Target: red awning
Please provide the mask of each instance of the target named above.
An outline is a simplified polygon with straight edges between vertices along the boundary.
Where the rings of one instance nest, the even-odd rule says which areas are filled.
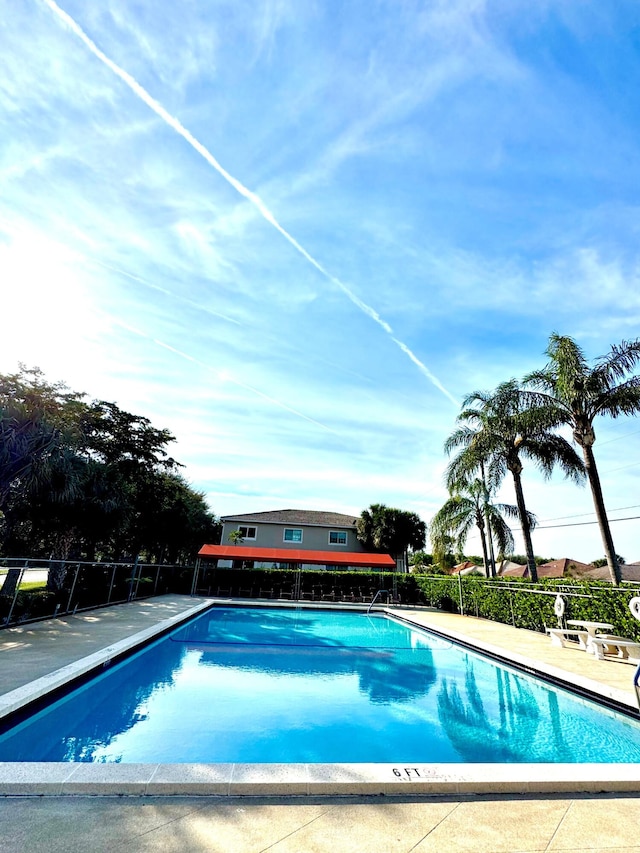
[[[264,548],[241,545],[204,545],[199,552],[200,557],[215,559],[267,562],[366,567],[385,569],[396,569],[396,561],[388,554],[360,552],[341,552],[308,550],[289,548]]]

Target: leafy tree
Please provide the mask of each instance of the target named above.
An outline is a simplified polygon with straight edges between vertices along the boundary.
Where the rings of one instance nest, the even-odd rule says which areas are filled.
[[[513,554],[509,556],[510,562],[516,563],[522,565],[527,565],[528,561],[527,555]],[[535,555],[534,557],[536,565],[539,566],[551,562],[556,558],[552,557],[543,557]]]
[[[501,553],[512,553],[514,545],[513,536],[504,516],[511,518],[518,518],[518,507],[511,505],[491,502],[484,484],[479,478],[468,483],[457,483],[454,492],[435,515],[430,524],[430,534],[434,551],[441,551],[444,546],[444,538],[453,538],[455,550],[462,554],[472,527],[477,526],[480,535],[482,552],[482,563],[487,577],[491,574],[491,566],[487,544],[487,526]],[[533,517],[529,516],[529,524],[535,523]]]
[[[594,567],[601,567],[608,566],[608,561],[606,557],[593,560],[590,564]],[[625,559],[621,556],[616,554],[616,557],[618,565],[625,565]]]
[[[457,421],[461,424],[445,442],[445,451],[450,454],[453,450],[460,449],[448,466],[446,477],[448,487],[453,491],[457,483],[472,480],[485,466],[489,491],[494,491],[509,471],[513,479],[519,518],[525,544],[530,579],[537,582],[537,572],[531,539],[532,519],[526,508],[522,484],[523,458],[532,461],[545,477],[549,477],[557,464],[567,477],[580,482],[584,475],[584,468],[577,454],[566,440],[552,431],[558,424],[558,415],[553,407],[529,405],[514,378],[501,384],[492,392],[475,392],[467,397]]]
[[[409,565],[413,566],[415,571],[422,571],[425,566],[431,566],[433,562],[433,558],[431,554],[426,553],[420,549],[412,552],[409,558]]]
[[[426,525],[416,513],[388,507],[383,504],[373,504],[367,509],[363,510],[360,517],[356,523],[358,539],[366,549],[388,553],[397,559],[402,556],[406,569],[408,550],[418,551],[424,548],[426,540]]]
[[[593,366],[589,365],[582,350],[571,337],[561,336],[554,332],[550,337],[546,353],[550,359],[545,367],[526,376],[524,385],[537,390],[528,394],[528,403],[533,409],[543,407],[554,411],[558,424],[570,425],[575,440],[582,450],[584,463],[592,494],[597,518],[612,581],[617,585],[621,582],[621,574],[616,555],[593,450],[596,437],[593,420],[600,414],[615,418],[624,415],[634,415],[640,412],[640,375],[628,376],[640,362],[640,339],[612,346],[609,353],[598,358]]]
[[[83,395],[69,390],[63,383],[48,383],[40,370],[21,367],[17,374],[0,375],[0,548],[5,555],[42,556],[57,559],[95,559],[98,554],[114,559],[142,554],[148,559],[183,561],[194,555],[203,542],[218,538],[219,527],[202,494],[192,489],[177,473],[179,465],[166,451],[173,438],[169,431],[155,428],[147,418],[126,412],[113,403],[102,401],[86,402]],[[49,588],[58,588],[63,581],[62,573],[49,571]]]

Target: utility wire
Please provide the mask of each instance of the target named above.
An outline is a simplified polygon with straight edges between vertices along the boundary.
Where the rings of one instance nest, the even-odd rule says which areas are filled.
[[[538,530],[558,528],[590,525],[597,524],[598,520],[583,522],[575,522],[567,524],[554,525],[538,526],[535,527],[536,532]],[[640,516],[631,516],[633,517],[628,517],[616,519],[608,519],[609,523],[612,523],[620,521],[624,521],[640,519]]]

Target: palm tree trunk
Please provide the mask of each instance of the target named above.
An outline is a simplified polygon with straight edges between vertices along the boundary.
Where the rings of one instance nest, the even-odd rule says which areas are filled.
[[[497,576],[494,547],[493,540],[493,535],[491,529],[488,513],[486,519],[487,525],[488,547],[489,553],[490,567],[491,577],[494,578]]]
[[[605,555],[613,584],[617,586],[622,582],[621,572],[613,542],[605,506],[599,477],[591,444],[582,446],[586,470],[592,494],[598,524],[605,551]]]
[[[516,494],[516,501],[521,524],[527,559],[527,564],[529,571],[529,575],[532,582],[538,582],[537,567],[535,561],[531,537],[530,527],[527,515],[520,475],[517,471],[511,471],[513,477]]]
[[[491,569],[488,556],[487,546],[484,523],[481,517],[477,524],[480,534],[484,569],[486,577],[491,577]]]
[[[484,463],[482,461],[480,464],[481,479],[484,493],[485,511],[485,521],[488,538],[489,552],[489,567],[485,572],[487,576],[496,577],[496,567],[492,533],[489,512],[487,507],[489,499],[489,495],[486,483],[486,479]]]

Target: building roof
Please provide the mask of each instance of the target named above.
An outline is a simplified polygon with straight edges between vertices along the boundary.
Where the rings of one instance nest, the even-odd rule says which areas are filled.
[[[591,567],[587,564],[568,558],[557,559],[537,566],[538,578],[557,578],[582,576],[586,576]],[[510,567],[500,572],[501,576],[508,577],[529,577],[528,565],[523,565],[511,564]]]
[[[519,564],[509,560],[496,560],[496,570],[498,575],[503,576],[519,576],[521,575],[508,574],[509,571],[514,570],[517,572],[525,568]]]
[[[574,577],[581,576],[593,568],[591,565],[571,558],[564,558],[547,562],[538,566],[538,572],[540,577]],[[542,570],[553,573],[542,573],[541,570]]]
[[[330,527],[354,527],[358,517],[340,513],[320,511],[293,509],[280,510],[232,515],[221,517],[221,522],[265,523]]]
[[[463,574],[467,574],[469,570],[477,570],[483,574],[483,567],[479,566],[475,563],[467,560],[460,563],[456,565],[451,569],[450,574],[454,575],[459,573]]]
[[[328,565],[378,568],[383,569],[396,569],[396,562],[390,555],[378,553],[320,551],[289,548],[262,548],[243,545],[211,545],[205,544],[200,550],[198,556],[211,559],[242,560],[262,562],[293,563],[316,565]]]
[[[630,564],[622,564],[620,567],[622,580],[628,582],[640,582],[640,564],[636,563]],[[608,566],[592,567],[589,571],[585,572],[584,577],[593,580],[611,581],[611,578]]]

